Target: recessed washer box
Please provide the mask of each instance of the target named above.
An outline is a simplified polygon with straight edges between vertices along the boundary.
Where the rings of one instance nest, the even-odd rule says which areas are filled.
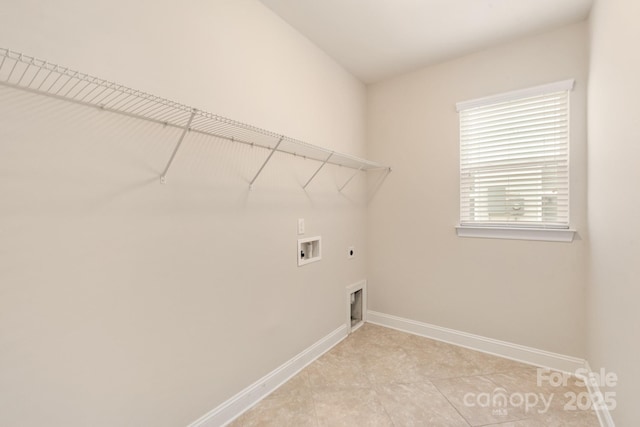
[[[321,252],[321,236],[314,237],[298,239],[298,266],[309,264],[309,263],[318,261],[322,259]]]

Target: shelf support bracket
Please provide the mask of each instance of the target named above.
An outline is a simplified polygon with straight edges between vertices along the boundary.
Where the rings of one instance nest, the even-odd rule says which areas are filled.
[[[276,151],[283,140],[285,136],[281,136],[277,143],[271,151],[253,178],[250,182],[250,189],[253,189],[253,185],[256,180],[263,170],[264,168],[270,160],[273,155]]]
[[[339,189],[340,192],[344,189],[359,172],[363,169],[364,165],[361,165],[347,180]]]
[[[166,175],[180,147],[186,134],[190,129],[190,127],[197,110],[193,108],[191,114],[187,123],[184,127],[182,132],[172,154],[161,176],[161,183],[164,184],[166,183]]]
[[[304,183],[303,189],[307,189],[306,188],[309,184],[315,177],[320,171],[327,163],[330,159],[333,156],[334,152],[331,152],[329,155],[319,167],[308,180],[305,184]]]

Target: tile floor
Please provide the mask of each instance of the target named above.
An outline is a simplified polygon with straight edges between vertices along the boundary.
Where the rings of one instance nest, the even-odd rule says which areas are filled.
[[[231,427],[266,426],[284,427],[323,426],[331,427],[350,426],[462,426],[522,427],[545,426],[570,426],[581,427],[600,426],[594,411],[578,409],[585,405],[586,387],[575,378],[568,378],[566,385],[552,385],[547,379],[537,386],[537,368],[486,354],[370,324],[366,324],[232,423]],[[570,405],[575,405],[577,410],[567,410]]]

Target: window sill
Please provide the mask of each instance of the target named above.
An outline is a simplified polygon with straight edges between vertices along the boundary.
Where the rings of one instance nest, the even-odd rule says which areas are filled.
[[[525,228],[508,228],[469,226],[456,226],[457,237],[485,238],[538,241],[565,242],[572,242],[576,231],[572,229],[547,229]]]

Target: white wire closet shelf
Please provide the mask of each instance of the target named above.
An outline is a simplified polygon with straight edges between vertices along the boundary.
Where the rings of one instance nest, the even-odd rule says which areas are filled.
[[[187,132],[194,132],[263,148],[270,150],[265,160],[250,182],[251,187],[276,151],[320,162],[319,167],[303,186],[305,189],[326,163],[354,169],[354,174],[339,188],[340,192],[353,178],[360,171],[383,169],[391,171],[390,167],[364,159],[330,150],[266,130],[226,118],[182,104],[133,89],[102,79],[4,48],[0,48],[0,84],[13,88],[72,102],[78,104],[182,129],[182,133],[168,162],[161,176],[161,182],[165,182],[166,175]]]

